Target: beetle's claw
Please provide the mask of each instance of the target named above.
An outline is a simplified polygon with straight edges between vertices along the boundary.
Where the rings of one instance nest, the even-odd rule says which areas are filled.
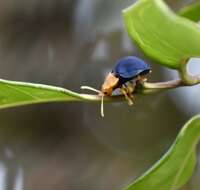
[[[126,100],[128,100],[128,105],[131,106],[134,104],[131,98],[130,97]]]
[[[127,94],[125,97],[127,101],[129,106],[132,106],[134,104],[133,100],[133,96]]]

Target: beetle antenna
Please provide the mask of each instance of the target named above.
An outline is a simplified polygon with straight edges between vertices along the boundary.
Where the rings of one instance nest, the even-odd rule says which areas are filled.
[[[100,93],[102,92],[92,87],[86,86],[81,86],[81,89],[85,90],[89,90],[95,92]]]
[[[101,116],[104,117],[104,95],[101,95]]]
[[[104,96],[101,91],[98,90],[92,87],[86,86],[81,86],[81,89],[86,90],[88,90],[99,93],[101,96],[101,116],[104,117]]]

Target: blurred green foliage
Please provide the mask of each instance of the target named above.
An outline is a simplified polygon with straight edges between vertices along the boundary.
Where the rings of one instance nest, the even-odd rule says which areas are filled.
[[[199,12],[200,8],[200,2],[196,2],[198,3],[192,4],[189,6],[184,7],[186,8],[181,9],[181,12],[180,10],[179,15],[187,18],[191,20],[196,22],[200,21],[200,10]]]

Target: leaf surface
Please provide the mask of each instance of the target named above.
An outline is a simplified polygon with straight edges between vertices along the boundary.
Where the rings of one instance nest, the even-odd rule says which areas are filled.
[[[197,23],[191,21],[187,19],[177,15],[161,0],[139,0],[134,4],[123,11],[123,15],[126,27],[130,37],[138,44],[145,54],[152,58],[161,64],[170,68],[179,69],[182,62],[187,59],[193,57],[200,57],[200,28]]]
[[[97,101],[100,99],[96,96],[84,94],[79,94],[69,90],[63,88],[45,85],[39,84],[27,83],[21,82],[11,81],[0,79],[0,109],[4,108],[13,107],[24,105],[32,104],[49,102],[68,101]]]
[[[197,143],[200,137],[200,114],[187,122],[180,132],[174,143],[165,155],[151,168],[142,176],[123,190],[147,190],[145,189],[152,190],[177,190],[181,188],[189,179],[192,175],[196,162],[196,158],[195,151]]]

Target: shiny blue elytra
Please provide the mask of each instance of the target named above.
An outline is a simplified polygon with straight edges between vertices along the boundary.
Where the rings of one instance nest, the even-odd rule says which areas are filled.
[[[139,75],[145,75],[149,73],[151,69],[150,70],[150,66],[147,63],[140,59],[136,57],[132,56],[128,56],[128,57],[123,58],[118,61],[116,66],[115,67],[112,72],[116,77],[120,79],[120,83],[123,84],[135,78]]]

